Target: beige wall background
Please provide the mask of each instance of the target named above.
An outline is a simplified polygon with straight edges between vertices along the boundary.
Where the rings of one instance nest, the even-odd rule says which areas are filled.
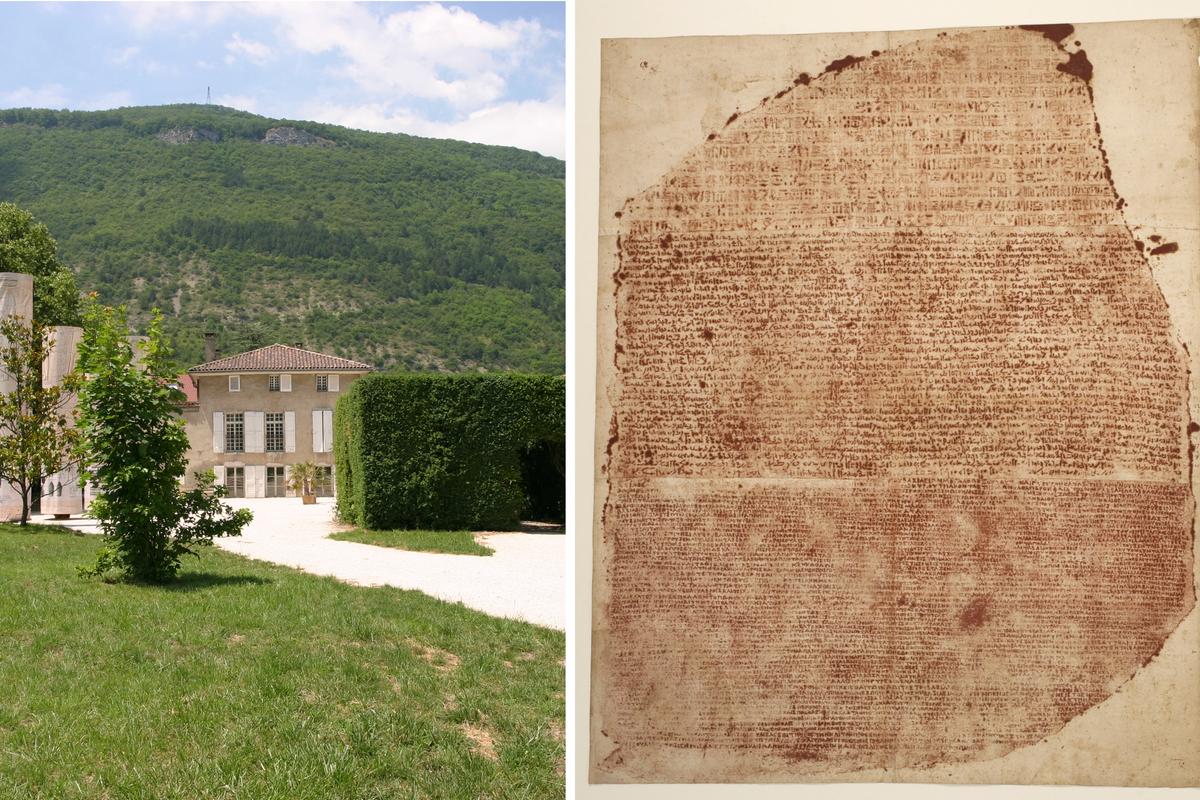
[[[575,141],[573,211],[574,268],[567,273],[573,318],[568,344],[573,450],[571,484],[575,556],[574,629],[569,638],[569,790],[578,798],[837,797],[1142,797],[1149,790],[1064,787],[882,785],[711,786],[595,786],[587,784],[587,724],[590,652],[593,503],[596,402],[596,307],[600,205],[599,166],[599,94],[600,40],[604,38],[906,30],[1058,22],[1073,22],[1084,34],[1084,22],[1200,16],[1200,4],[1149,0],[1134,5],[1111,2],[1008,3],[981,9],[929,1],[920,5],[844,2],[816,7],[798,3],[700,0],[579,0],[575,9]],[[1197,263],[1199,220],[1179,217],[1179,208],[1195,209],[1200,183],[1194,158],[1200,136],[1192,126],[1161,130],[1154,120],[1168,120],[1181,99],[1164,82],[1146,87],[1137,49],[1108,37],[1083,42],[1094,63],[1120,64],[1123,78],[1096,92],[1096,104],[1117,187],[1128,202],[1128,221],[1153,227],[1192,254],[1157,274],[1185,341],[1196,342],[1196,317],[1179,313],[1184,296],[1196,297],[1200,278]],[[1108,744],[1084,753],[1101,776],[1112,747],[1144,748],[1173,724],[1171,713],[1193,713],[1200,686],[1196,671],[1146,670],[1108,701],[1072,722],[1062,733],[1036,746],[1050,760],[1099,734]],[[692,136],[657,119],[654,108],[644,108],[638,137],[646,144],[637,156],[646,184],[623,186],[615,194],[634,194],[685,153]],[[701,124],[705,114],[726,113],[739,105],[739,96],[762,97],[760,82],[775,83],[773,70],[790,66],[781,52],[743,47],[745,57],[763,59],[762,74],[722,88],[722,109],[707,109],[691,100],[680,99]],[[1163,651],[1164,660],[1195,664],[1200,657],[1200,618],[1195,612]],[[1171,196],[1169,219],[1155,218],[1149,208],[1165,208],[1156,200],[1168,185],[1186,189]],[[1178,62],[1194,71],[1186,84],[1194,100],[1200,73],[1193,53]],[[1154,790],[1154,797],[1200,797],[1200,789]],[[711,91],[718,82],[714,76],[699,75],[697,91]],[[1120,124],[1121,119],[1140,119],[1158,132],[1147,142],[1144,125]],[[1175,706],[1158,701],[1147,707],[1146,697],[1177,697]],[[821,64],[795,64],[796,69],[821,68]],[[1121,724],[1141,714],[1138,726]],[[960,771],[959,779],[971,779],[970,769]],[[1193,360],[1200,358],[1200,347],[1192,345]]]

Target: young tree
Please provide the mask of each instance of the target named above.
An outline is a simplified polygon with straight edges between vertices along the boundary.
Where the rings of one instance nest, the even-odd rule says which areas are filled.
[[[42,362],[53,346],[48,329],[35,319],[30,323],[19,317],[0,319],[0,371],[8,380],[12,390],[0,395],[0,477],[22,496],[21,525],[28,522],[32,490],[46,478],[71,464],[78,436],[73,424],[73,415],[68,410],[69,402],[78,388],[78,373],[68,375],[55,386],[42,386]]]
[[[84,575],[98,575],[116,569],[127,579],[158,583],[175,578],[184,554],[196,555],[195,545],[210,544],[215,537],[237,535],[252,518],[248,509],[234,510],[221,502],[225,487],[214,486],[211,474],[197,473],[197,488],[185,491],[180,484],[186,470],[187,434],[177,408],[183,393],[172,384],[177,376],[162,329],[162,316],[156,308],[138,364],[128,341],[125,308],[108,308],[92,302],[85,312],[85,333],[80,349],[80,364],[87,377],[79,393],[81,445],[85,478],[98,488],[100,495],[91,507],[108,542],[92,567],[79,570]]]
[[[34,277],[33,317],[43,325],[67,325],[76,326],[80,324],[80,299],[74,274],[57,258],[56,244],[45,225],[36,222],[30,213],[11,203],[0,203],[0,272],[16,272],[29,274]]]

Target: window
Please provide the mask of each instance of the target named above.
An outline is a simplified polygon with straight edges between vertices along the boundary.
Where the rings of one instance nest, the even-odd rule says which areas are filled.
[[[334,496],[334,487],[331,466],[318,466],[315,483],[315,488],[317,496],[326,497]]]
[[[270,392],[279,392],[281,389],[281,381],[279,375],[270,375],[268,381],[268,388]]]
[[[284,497],[286,493],[285,467],[281,466],[266,466],[266,476],[265,497]]]
[[[244,413],[225,413],[225,452],[244,452],[245,442]]]
[[[316,392],[329,392],[329,376],[325,375],[318,375],[316,378]]]
[[[225,467],[225,486],[227,490],[227,496],[232,497],[245,497],[245,467]]]
[[[228,390],[231,392],[240,392],[240,375],[230,375],[228,378]]]
[[[265,452],[278,453],[284,451],[285,441],[284,412],[267,412],[265,416]]]

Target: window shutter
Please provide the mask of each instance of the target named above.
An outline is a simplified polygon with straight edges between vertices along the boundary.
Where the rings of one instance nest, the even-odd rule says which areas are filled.
[[[224,486],[225,482],[225,469],[224,465],[217,465],[213,468],[216,477],[215,481],[216,485]]]
[[[264,430],[264,412],[258,411],[245,412],[244,420],[245,424],[245,451],[249,453],[260,453],[265,452]]]
[[[320,409],[312,409],[312,449],[314,453],[324,452],[323,445],[324,440],[323,431],[322,413]]]
[[[292,382],[290,374],[280,374],[280,390],[283,392],[292,392]]]
[[[295,428],[295,411],[285,411],[284,416],[285,452],[294,454],[296,445]]]
[[[339,375],[335,374],[328,375],[328,391],[333,392],[339,392]]]
[[[212,434],[213,438],[213,449],[214,453],[224,453],[225,431],[224,412],[213,412]]]
[[[331,452],[333,435],[332,430],[332,409],[324,409],[322,413],[323,443],[325,447],[324,452]]]
[[[285,464],[284,469],[284,487],[285,496],[290,497],[296,496],[295,492],[291,489],[289,485],[291,478],[291,467]]]

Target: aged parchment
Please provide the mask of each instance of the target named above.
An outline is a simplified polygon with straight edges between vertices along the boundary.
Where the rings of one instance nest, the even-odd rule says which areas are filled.
[[[843,35],[606,41],[602,66],[599,431],[591,760],[593,781],[874,780],[1188,785],[1200,782],[1200,657],[1197,653],[1191,452],[1196,393],[1189,385],[1200,255],[1197,155],[1198,27],[1191,21]],[[1123,747],[1130,730],[1161,729],[1144,753]]]

